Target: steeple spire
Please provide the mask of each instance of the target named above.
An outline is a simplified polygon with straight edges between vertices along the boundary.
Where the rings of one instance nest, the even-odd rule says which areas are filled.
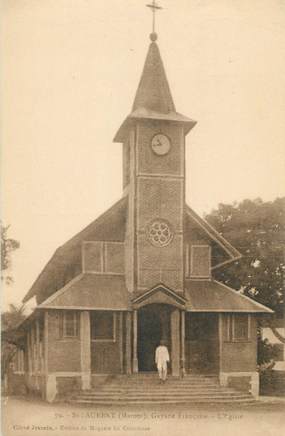
[[[162,113],[175,112],[175,108],[170,90],[162,61],[157,44],[153,41],[149,47],[149,48],[141,78],[137,91],[133,106],[133,111],[137,109],[142,108]]]
[[[175,112],[175,106],[171,94],[165,71],[158,47],[156,43],[157,38],[155,17],[158,10],[163,9],[157,4],[156,0],[153,0],[151,4],[145,5],[152,10],[153,16],[152,32],[150,35],[151,42],[146,59],[143,71],[134,102],[133,107],[133,112],[137,109],[142,109],[150,110],[161,113]]]
[[[165,71],[158,47],[156,43],[152,42],[149,47],[143,71],[137,91],[133,106],[133,111],[140,108],[150,110],[161,113],[175,112],[175,108]]]
[[[156,21],[156,14],[158,10],[163,9],[157,4],[156,0],[152,0],[152,3],[145,5],[152,10],[153,17],[152,28],[152,32],[150,35],[151,42],[148,51],[141,77],[132,108],[131,112],[122,124],[115,136],[114,142],[124,142],[132,126],[139,120],[161,120],[170,121],[181,124],[184,128],[185,136],[193,127],[197,122],[177,112],[176,111],[159,49],[157,44]]]

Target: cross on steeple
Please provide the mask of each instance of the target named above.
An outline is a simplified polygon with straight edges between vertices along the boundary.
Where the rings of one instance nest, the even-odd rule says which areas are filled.
[[[155,15],[157,11],[162,9],[162,7],[158,6],[156,2],[156,0],[153,0],[152,3],[153,4],[147,4],[146,6],[150,8],[152,11],[153,15],[152,32],[150,36],[150,37],[153,42],[156,41],[157,37],[157,35],[155,31],[156,30],[155,27],[156,22]]]

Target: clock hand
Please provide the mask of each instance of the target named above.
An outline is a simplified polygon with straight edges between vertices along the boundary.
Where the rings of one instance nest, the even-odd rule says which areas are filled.
[[[155,147],[159,147],[163,145],[162,144],[158,138],[157,141],[154,145]]]

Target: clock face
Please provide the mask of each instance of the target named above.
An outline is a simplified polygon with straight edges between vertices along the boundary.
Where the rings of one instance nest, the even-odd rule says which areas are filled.
[[[166,135],[162,134],[156,134],[152,139],[151,144],[152,150],[158,155],[164,155],[168,153],[171,147],[171,143],[170,140]]]

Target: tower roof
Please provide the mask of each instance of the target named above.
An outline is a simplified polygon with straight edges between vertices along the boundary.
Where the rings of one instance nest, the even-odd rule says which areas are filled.
[[[142,74],[133,104],[132,111],[124,121],[115,136],[114,142],[124,142],[126,135],[133,124],[137,121],[142,119],[168,121],[172,121],[183,125],[186,135],[195,125],[197,122],[177,112],[176,111],[168,82],[158,46],[155,41],[157,37],[154,33],[150,35],[152,41],[149,47]]]
[[[142,74],[133,105],[132,111],[143,108],[149,110],[161,113],[175,112],[175,107],[169,86],[158,46],[155,42],[151,42],[147,55]]]

